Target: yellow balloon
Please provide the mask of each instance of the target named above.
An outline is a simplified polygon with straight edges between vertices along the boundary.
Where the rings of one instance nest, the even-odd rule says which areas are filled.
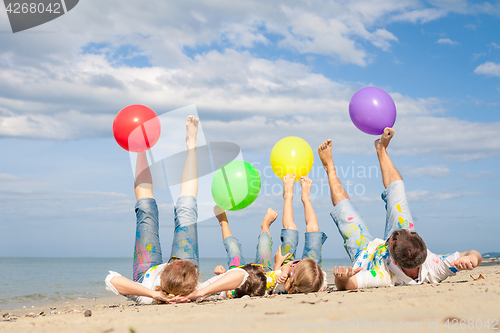
[[[282,139],[276,143],[271,152],[270,158],[271,166],[274,172],[279,178],[283,179],[284,176],[290,173],[295,173],[295,181],[299,181],[301,176],[306,176],[312,168],[314,159],[313,151],[306,141],[298,137],[291,136]]]

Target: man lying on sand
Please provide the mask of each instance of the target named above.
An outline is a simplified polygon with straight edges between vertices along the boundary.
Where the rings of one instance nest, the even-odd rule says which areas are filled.
[[[384,132],[379,140],[374,141],[381,170],[385,190],[382,194],[382,198],[385,202],[387,213],[384,240],[373,238],[368,231],[357,209],[352,203],[337,176],[332,156],[332,141],[328,140],[319,146],[318,152],[328,177],[332,200],[334,208],[330,213],[344,240],[344,246],[353,263],[352,267],[334,267],[335,284],[339,290],[346,290],[408,284],[437,283],[451,276],[455,275],[458,270],[470,270],[478,266],[482,260],[481,256],[476,250],[439,256],[429,251],[421,237],[416,233],[408,204],[403,180],[388,155],[386,149],[394,134],[394,128],[385,128]]]

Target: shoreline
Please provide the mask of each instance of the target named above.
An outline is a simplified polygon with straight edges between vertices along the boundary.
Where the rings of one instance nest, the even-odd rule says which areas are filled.
[[[421,327],[403,327],[408,331],[449,331],[453,321],[474,321],[474,326],[500,320],[500,260],[485,260],[484,264],[471,271],[459,271],[457,275],[437,284],[391,287],[339,292],[331,283],[327,292],[287,295],[275,295],[268,297],[219,300],[214,295],[202,302],[172,305],[138,305],[121,296],[44,304],[37,306],[1,311],[0,330],[22,332],[35,330],[39,332],[117,332],[144,331],[161,332],[165,330],[182,329],[215,332],[254,331],[258,329],[287,330],[314,328],[352,330],[378,329],[367,325],[377,325],[381,328],[388,329],[387,325],[420,323]],[[91,310],[91,316],[85,317],[84,310]],[[485,279],[477,279],[481,274]],[[445,327],[447,320],[449,328]]]

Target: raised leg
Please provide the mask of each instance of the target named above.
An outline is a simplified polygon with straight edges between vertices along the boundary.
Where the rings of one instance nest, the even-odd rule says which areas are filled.
[[[175,226],[173,243],[171,256],[190,261],[198,265],[199,259],[198,247],[197,226],[198,211],[196,199],[198,188],[198,174],[196,152],[196,141],[199,119],[195,116],[189,116],[186,121],[186,145],[188,150],[182,176],[181,191],[180,196],[174,208],[174,222]]]
[[[331,139],[329,139],[322,143],[318,148],[318,153],[328,177],[328,179],[331,195],[332,202],[335,207],[340,201],[350,198],[343,187],[337,175],[332,155],[332,143]]]
[[[318,153],[328,177],[332,201],[334,207],[330,214],[337,226],[344,240],[344,246],[353,263],[355,261],[359,253],[366,248],[373,239],[362,219],[357,209],[352,203],[340,182],[336,173],[332,155],[332,141],[329,139],[321,144],[318,149]]]
[[[391,140],[394,136],[395,131],[391,128],[385,128],[381,138],[375,141],[375,146],[380,165],[385,190],[382,194],[382,198],[386,204],[386,224],[384,238],[386,241],[395,230],[404,229],[411,231],[415,230],[413,221],[409,207],[405,190],[405,186],[402,178],[389,156],[386,150]]]
[[[301,183],[301,197],[304,207],[305,220],[306,226],[305,241],[304,245],[303,258],[310,258],[317,261],[320,266],[322,263],[322,257],[321,252],[323,244],[327,238],[326,234],[319,229],[318,220],[310,200],[310,194],[312,182],[308,177],[301,177],[300,181]]]
[[[289,262],[294,260],[295,255],[298,243],[298,231],[294,221],[292,201],[293,197],[293,190],[295,179],[295,174],[287,174],[283,179],[283,193],[284,203],[282,223],[283,224],[281,232],[281,250],[283,257],[288,253],[292,253],[285,261],[283,265]]]
[[[283,192],[284,204],[282,221],[283,225],[283,229],[287,229],[298,230],[294,222],[293,209],[292,203],[293,195],[293,190],[295,178],[295,174],[287,174],[283,179]]]
[[[269,228],[276,219],[278,215],[277,212],[269,208],[266,213],[264,218],[261,224],[261,232],[259,236],[256,251],[256,257],[255,262],[263,265],[265,271],[271,271],[272,247],[272,240]]]
[[[312,180],[307,177],[302,176],[300,180],[301,186],[301,199],[304,206],[304,210],[306,227],[306,232],[314,232],[319,231],[319,227],[317,218],[314,210],[310,200],[310,195],[312,183]]]
[[[154,198],[153,194],[152,185],[152,178],[146,154],[146,152],[141,152],[137,154],[137,159],[135,175],[135,179],[134,188],[136,197],[136,201],[142,198]]]
[[[381,138],[375,141],[375,146],[380,165],[384,187],[386,188],[392,183],[399,180],[403,180],[400,174],[389,157],[386,149],[395,132],[393,128],[386,127],[381,137]]]
[[[222,233],[223,243],[225,247],[228,258],[228,265],[229,269],[231,269],[246,264],[242,253],[241,245],[237,239],[232,234],[229,225],[228,221],[227,216],[224,210],[217,206],[214,206],[214,213],[220,224]]]
[[[197,142],[196,142],[199,120],[196,116],[188,116],[186,123],[186,136],[187,154],[186,159],[183,170],[181,181],[181,187],[180,196],[190,195],[196,197],[197,197],[198,187],[198,173],[196,152]]]
[[[141,282],[145,273],[149,268],[162,263],[162,255],[159,236],[159,218],[157,205],[153,196],[152,185],[152,179],[145,151],[137,155],[136,171],[134,188],[137,201],[135,206],[136,220],[136,236],[134,249],[133,280],[137,282]]]

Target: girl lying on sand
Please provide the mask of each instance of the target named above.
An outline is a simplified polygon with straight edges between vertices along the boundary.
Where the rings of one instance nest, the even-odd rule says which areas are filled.
[[[321,248],[327,236],[319,230],[318,222],[314,211],[309,199],[312,181],[306,177],[301,177],[302,197],[305,211],[306,227],[305,246],[302,260],[293,260],[298,243],[298,231],[294,222],[292,204],[294,179],[296,175],[290,174],[283,179],[284,191],[284,201],[283,228],[281,232],[282,243],[274,257],[275,261],[274,270],[271,268],[272,240],[269,228],[279,215],[269,207],[261,224],[261,232],[258,238],[255,263],[250,265],[257,271],[264,272],[265,277],[260,277],[262,283],[252,295],[270,294],[274,292],[298,293],[313,292],[324,290],[327,285],[326,274],[321,269]],[[228,257],[229,272],[238,267],[248,267],[242,255],[241,245],[231,232],[226,214],[222,209],[216,206],[214,212],[218,219],[221,226],[223,241]],[[241,292],[237,289],[222,293],[220,297],[241,297]],[[214,274],[226,274],[223,266],[219,265],[214,270]]]

